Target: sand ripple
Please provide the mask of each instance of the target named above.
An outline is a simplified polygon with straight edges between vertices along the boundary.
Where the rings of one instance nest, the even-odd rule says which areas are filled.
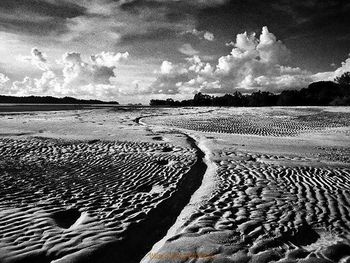
[[[327,131],[331,128],[345,127],[350,126],[350,113],[344,112],[330,112],[318,110],[306,109],[302,111],[300,109],[290,112],[280,112],[273,110],[260,112],[259,109],[253,109],[249,112],[235,112],[235,108],[229,111],[218,111],[210,114],[206,113],[193,115],[173,116],[170,118],[162,116],[146,120],[146,123],[162,125],[197,131],[223,133],[280,137],[283,136],[296,136],[303,133]],[[337,132],[335,130],[331,132]]]
[[[350,168],[316,167],[303,165],[290,167],[266,162],[270,160],[281,159],[293,162],[297,161],[295,157],[263,155],[259,154],[236,152],[221,152],[215,156],[218,169],[217,175],[218,185],[211,195],[187,220],[176,236],[170,238],[160,252],[152,254],[152,262],[281,262],[350,262]]]
[[[124,238],[127,230],[132,226],[145,219],[147,214],[176,190],[181,179],[189,170],[196,159],[195,151],[167,144],[94,141],[85,142],[54,140],[36,138],[19,140],[2,138],[0,144],[0,262],[48,262],[76,253],[93,251],[99,246]]]

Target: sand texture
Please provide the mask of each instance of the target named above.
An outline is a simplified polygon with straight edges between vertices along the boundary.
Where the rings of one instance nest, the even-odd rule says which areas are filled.
[[[348,133],[350,116],[347,110],[338,112],[315,108],[296,108],[290,109],[280,108],[278,109],[243,109],[239,111],[218,109],[215,113],[205,114],[149,118],[144,122],[179,128],[193,134],[200,133],[211,153],[210,159],[217,169],[211,175],[211,180],[215,182],[215,187],[199,202],[194,202],[194,207],[163,242],[161,246],[154,249],[144,258],[144,262],[324,262],[350,262],[350,189],[349,140]],[[226,112],[227,117],[221,117]]]
[[[276,110],[272,109],[263,111],[261,109],[252,109],[243,109],[241,112],[220,110],[199,115],[195,114],[181,115],[173,118],[169,118],[165,116],[158,117],[150,120],[151,123],[192,130],[204,132],[210,132],[236,134],[242,134],[264,136],[272,136],[276,137],[283,136],[295,136],[304,133],[308,133],[324,131],[328,128],[349,127],[350,112],[330,112],[319,109],[298,108],[290,110],[286,110],[282,108]]]
[[[350,256],[349,236],[350,226],[350,169],[319,168],[307,166],[288,167],[268,164],[261,161],[262,155],[228,152],[221,152],[216,163],[218,167],[217,173],[218,179],[217,187],[205,204],[200,206],[189,218],[176,235],[169,239],[163,249],[151,255],[152,262],[182,262],[181,258],[193,262],[336,262],[346,256]],[[263,155],[264,160],[277,157]]]
[[[350,263],[350,107],[232,108],[161,108],[107,107],[102,109],[80,109],[52,111],[1,112],[0,120],[0,263],[28,263],[146,262],[208,262],[258,263],[273,262]]]
[[[0,191],[0,245],[7,253],[0,255],[5,262],[24,262],[64,261],[65,256],[72,257],[76,254],[87,253],[96,247],[123,239],[128,233],[128,229],[146,218],[152,209],[156,209],[159,204],[170,197],[177,188],[182,178],[189,170],[196,158],[194,151],[166,144],[98,141],[78,142],[33,138],[32,139],[0,139],[0,168],[1,174],[0,183],[2,187]]]

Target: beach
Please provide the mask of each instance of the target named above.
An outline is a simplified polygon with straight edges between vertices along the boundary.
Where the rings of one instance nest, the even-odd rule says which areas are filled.
[[[350,262],[350,107],[271,107],[249,108],[204,107],[163,108],[114,106],[67,108],[40,110],[12,105],[0,111],[0,180],[2,187],[0,191],[0,262],[251,262]]]

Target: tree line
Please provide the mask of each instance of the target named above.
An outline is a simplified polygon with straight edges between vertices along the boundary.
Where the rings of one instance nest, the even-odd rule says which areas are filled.
[[[312,83],[306,88],[299,90],[286,90],[278,94],[267,92],[258,91],[250,94],[243,94],[237,91],[232,94],[226,94],[222,96],[212,96],[200,93],[195,94],[193,99],[178,101],[176,101],[170,98],[165,100],[156,100],[154,99],[150,101],[150,106],[223,106],[246,107],[277,106],[350,106],[350,72],[347,72],[342,75],[333,81],[321,81]]]
[[[118,102],[114,101],[104,101],[91,99],[89,100],[78,99],[71,97],[66,97],[60,98],[49,96],[30,96],[22,97],[10,96],[0,95],[0,103],[7,103],[12,104],[17,103],[38,104],[118,104]]]

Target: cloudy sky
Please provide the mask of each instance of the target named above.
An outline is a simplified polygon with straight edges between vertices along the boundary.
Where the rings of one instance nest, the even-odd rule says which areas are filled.
[[[279,92],[285,89],[306,87],[311,81],[330,80],[346,71],[350,71],[350,1],[344,0],[184,0],[0,0],[0,94],[69,96],[110,100],[116,100],[122,103],[148,103],[150,98],[169,98],[180,99],[189,98],[199,91],[217,95],[236,91],[249,92],[260,90]]]

